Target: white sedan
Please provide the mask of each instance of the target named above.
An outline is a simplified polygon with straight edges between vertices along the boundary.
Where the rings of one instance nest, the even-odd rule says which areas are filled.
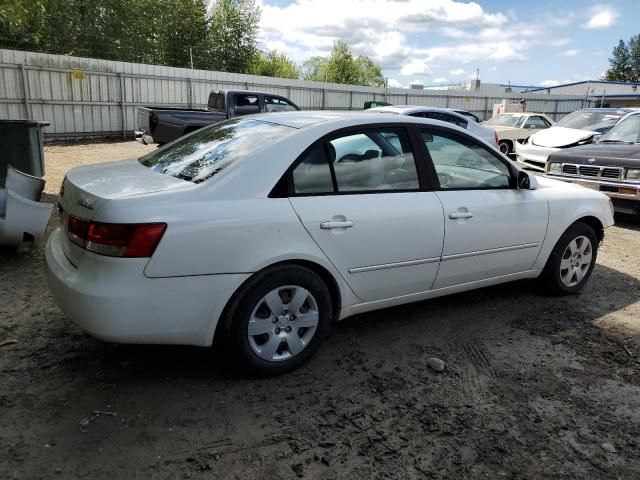
[[[69,170],[59,196],[63,225],[50,236],[46,248],[47,277],[53,298],[68,318],[95,337],[112,342],[211,345],[216,336],[239,364],[261,374],[278,374],[304,363],[317,349],[331,322],[359,313],[525,278],[538,278],[553,293],[567,294],[579,291],[590,276],[605,229],[614,223],[608,197],[578,186],[529,175],[497,151],[459,128],[442,122],[404,116],[329,112],[287,112],[244,117],[205,127],[137,160],[110,162]]]

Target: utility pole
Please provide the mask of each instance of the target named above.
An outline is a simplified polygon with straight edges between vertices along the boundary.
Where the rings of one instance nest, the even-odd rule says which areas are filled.
[[[189,46],[190,62],[192,71],[194,68],[192,52],[192,48],[190,47]]]

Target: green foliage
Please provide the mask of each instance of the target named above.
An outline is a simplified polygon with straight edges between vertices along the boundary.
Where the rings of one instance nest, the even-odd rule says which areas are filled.
[[[258,52],[257,47],[257,38],[261,13],[260,8],[256,5],[254,0],[218,0],[214,5],[211,16],[211,25],[209,39],[209,63],[211,69],[220,71],[245,73],[249,71]]]
[[[609,58],[609,68],[603,76],[603,80],[630,82],[640,82],[640,35],[635,35],[626,43],[621,39],[617,46],[613,49],[611,58]]]
[[[0,0],[0,48],[22,49],[52,53],[181,67],[190,67],[192,56],[194,68],[226,70],[244,73],[255,55],[260,11],[253,0],[218,0],[209,15],[207,11],[208,0]]]
[[[368,57],[360,56],[354,58],[349,46],[346,42],[340,40],[334,43],[334,47],[329,57],[312,57],[303,64],[303,75],[305,79],[310,80],[344,84],[370,86],[384,86],[385,80],[382,74],[381,67]]]
[[[254,59],[249,71],[251,74],[273,77],[287,78],[296,79],[300,78],[300,72],[295,62],[285,55],[286,54],[275,51],[259,52]]]

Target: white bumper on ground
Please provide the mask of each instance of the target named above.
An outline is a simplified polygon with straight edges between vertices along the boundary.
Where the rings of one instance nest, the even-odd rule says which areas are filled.
[[[57,229],[49,238],[45,250],[47,281],[55,302],[69,319],[89,334],[100,339],[117,343],[174,344],[206,346],[211,344],[217,322],[227,301],[249,274],[206,275],[185,277],[149,278],[144,275],[144,269],[148,259],[127,259],[107,257],[85,252],[79,268],[72,265],[64,254],[61,243],[63,232]]]
[[[550,147],[543,147],[528,143],[523,144],[515,142],[516,161],[526,167],[539,171],[544,171],[548,157],[550,154],[559,150],[558,148]]]

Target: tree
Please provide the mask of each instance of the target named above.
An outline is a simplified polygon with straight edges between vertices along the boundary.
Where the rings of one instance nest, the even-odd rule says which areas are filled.
[[[620,40],[617,46],[613,49],[611,58],[609,58],[609,69],[603,74],[603,79],[611,81],[636,82],[640,82],[640,34],[631,37],[628,42]]]
[[[329,57],[311,57],[304,64],[304,79],[311,80],[354,85],[373,86],[383,86],[385,82],[382,74],[381,67],[368,57],[362,56],[354,57],[348,44],[341,40],[339,40],[334,43],[333,49]]]
[[[629,50],[625,42],[621,39],[618,45],[613,49],[612,56],[609,60],[610,68],[604,73],[604,79],[611,81],[628,81],[632,78],[631,65],[631,58]]]
[[[284,54],[274,50],[265,52],[258,52],[248,71],[252,74],[273,77],[287,78],[296,79],[300,78],[300,72],[295,62]]]
[[[381,67],[368,57],[360,56],[355,59],[356,67],[356,71],[358,74],[358,79],[357,84],[362,85],[380,87],[385,86],[385,78],[382,73]]]
[[[640,34],[632,37],[631,38],[628,43],[628,48],[630,60],[630,68],[631,74],[629,80],[635,82],[640,82]]]
[[[209,65],[211,69],[228,72],[244,73],[248,72],[258,52],[257,45],[257,38],[259,31],[259,23],[261,16],[261,11],[254,0],[216,0],[211,15],[211,23],[209,37]]]

